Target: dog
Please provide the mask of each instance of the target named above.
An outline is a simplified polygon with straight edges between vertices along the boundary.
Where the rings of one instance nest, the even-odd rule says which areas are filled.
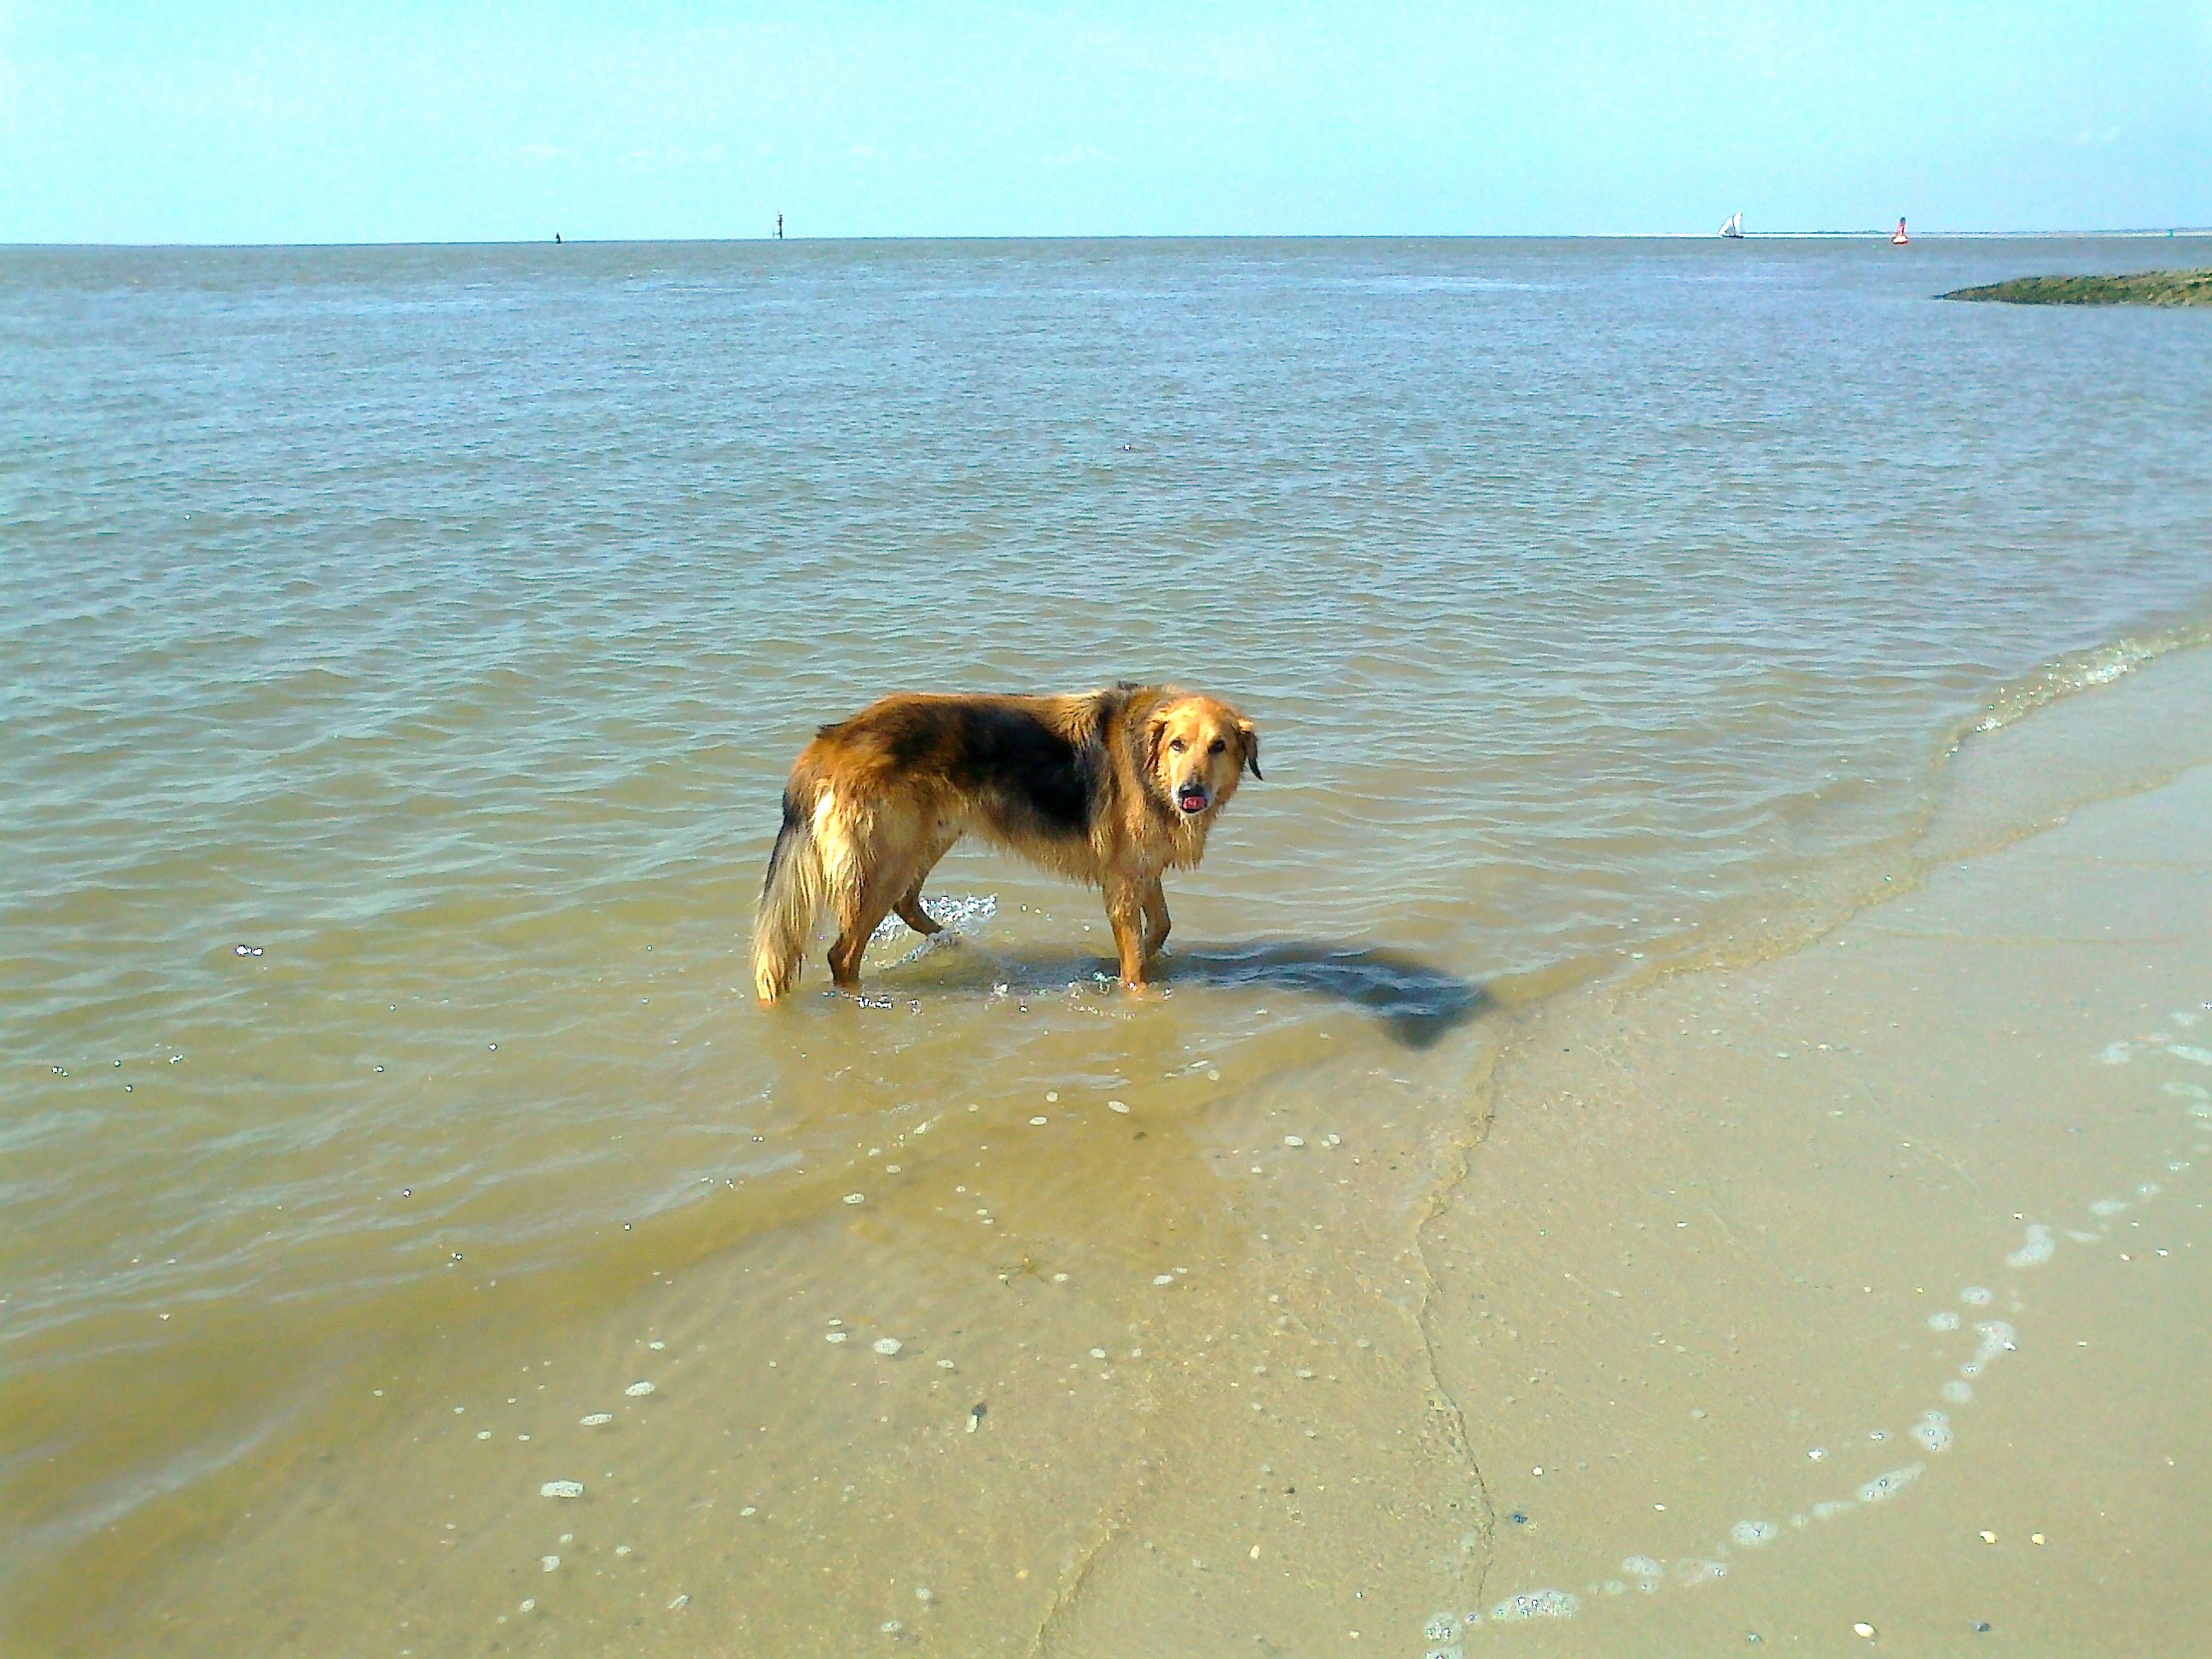
[[[1260,737],[1253,723],[1224,702],[1173,687],[1124,683],[1109,690],[1057,696],[896,695],[875,702],[850,720],[822,727],[797,758],[783,791],[781,826],[771,853],[753,940],[755,983],[761,1001],[771,1004],[792,990],[822,908],[830,908],[839,933],[827,959],[836,985],[853,990],[871,934],[889,913],[926,936],[941,931],[921,904],[921,884],[945,851],[971,829],[1046,869],[1102,889],[1124,986],[1136,994],[1172,926],[1161,882],[1166,870],[1199,865],[1210,830],[1247,771],[1260,779]]]

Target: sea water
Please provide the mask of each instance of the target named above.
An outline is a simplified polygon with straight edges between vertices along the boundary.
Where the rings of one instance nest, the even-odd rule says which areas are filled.
[[[1787,933],[1810,897],[1853,902],[1925,820],[1954,744],[2206,637],[2205,318],[1941,304],[1950,287],[2110,260],[2098,245],[1363,241],[708,245],[295,250],[14,250],[0,255],[0,1476],[16,1594],[64,1583],[92,1538],[148,1536],[128,1573],[174,1572],[195,1546],[162,1508],[300,1451],[292,1437],[467,1322],[479,1286],[563,1285],[536,1331],[549,1356],[646,1277],[636,1239],[682,1237],[684,1260],[871,1212],[896,1162],[963,1117],[1048,1137],[1071,1109],[1272,1089],[1298,1109],[1236,1168],[1332,1156],[1357,1103],[1300,1080],[1357,1044],[1378,1100],[1466,1109],[1486,1024],[1636,963]],[[948,942],[878,941],[860,1004],[829,994],[817,956],[787,1009],[752,1006],[746,939],[785,767],[814,727],[893,690],[1073,690],[1125,678],[1176,680],[1234,699],[1263,732],[1265,770],[1227,813],[1203,870],[1172,880],[1171,998],[1133,1011],[1112,989],[1097,900],[987,853],[955,853],[931,884]],[[1203,1280],[1164,1240],[1137,1275],[1160,1297]],[[869,1329],[854,1350],[896,1368],[901,1339]]]

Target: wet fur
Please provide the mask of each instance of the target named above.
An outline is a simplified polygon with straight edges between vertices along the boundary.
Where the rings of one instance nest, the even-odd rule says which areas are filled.
[[[828,959],[836,982],[854,988],[870,934],[891,913],[926,935],[940,930],[921,906],[921,886],[940,857],[971,830],[1047,869],[1102,889],[1125,984],[1138,989],[1171,926],[1160,878],[1167,870],[1198,865],[1211,827],[1247,770],[1259,777],[1259,737],[1251,723],[1222,702],[1170,687],[1125,684],[1103,691],[1053,697],[903,695],[884,698],[845,722],[823,726],[795,762],[784,791],[782,823],[770,859],[753,942],[757,993],[768,1002],[790,991],[822,909],[830,908],[839,932]],[[1201,787],[1203,810],[1183,811],[1177,794]]]

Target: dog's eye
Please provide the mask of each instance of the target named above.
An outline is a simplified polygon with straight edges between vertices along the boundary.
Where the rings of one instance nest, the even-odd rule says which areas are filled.
[[[1170,741],[1170,747],[1172,753],[1182,753],[1188,746],[1185,740],[1178,738]]]
[[[1218,755],[1224,752],[1225,749],[1225,741],[1217,738],[1209,744],[1207,752],[1211,755]]]

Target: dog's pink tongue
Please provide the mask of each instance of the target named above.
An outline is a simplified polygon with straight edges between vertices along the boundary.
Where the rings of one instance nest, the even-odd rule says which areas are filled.
[[[1202,810],[1206,804],[1206,798],[1201,793],[1195,791],[1186,791],[1181,795],[1179,803],[1184,811],[1194,813]]]

